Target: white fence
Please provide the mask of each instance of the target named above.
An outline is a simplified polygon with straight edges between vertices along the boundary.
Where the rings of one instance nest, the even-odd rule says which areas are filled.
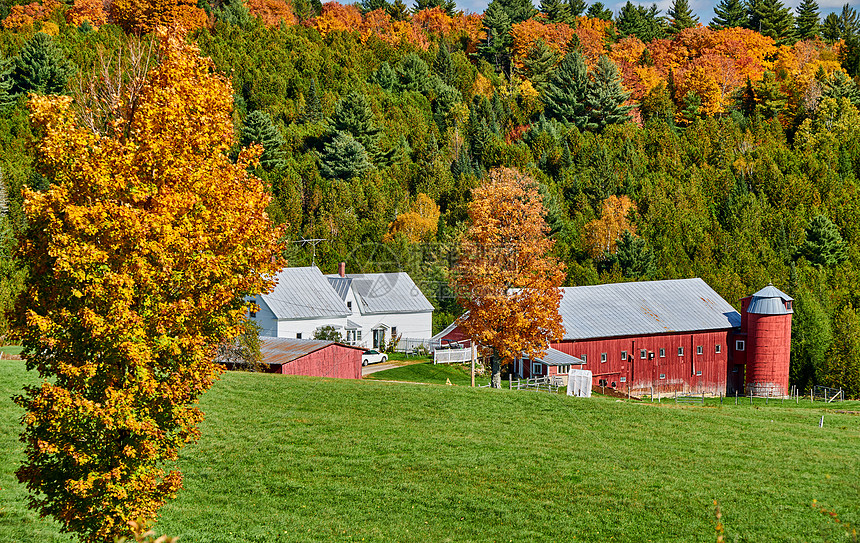
[[[434,364],[441,363],[465,363],[471,361],[472,357],[472,349],[437,349],[433,351],[434,355]]]

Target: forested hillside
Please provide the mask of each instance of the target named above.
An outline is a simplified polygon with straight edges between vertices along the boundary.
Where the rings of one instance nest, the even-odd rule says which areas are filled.
[[[723,0],[708,27],[691,12],[685,0],[676,0],[668,13],[628,3],[616,15],[599,3],[545,0],[538,11],[524,0],[493,0],[484,14],[462,14],[451,1],[420,0],[415,7],[375,0],[348,6],[304,0],[237,0],[191,3],[187,0],[60,1],[46,0],[25,5],[1,3],[0,64],[0,206],[3,214],[0,302],[8,308],[27,266],[13,258],[14,234],[22,226],[21,187],[45,188],[52,182],[32,168],[37,137],[28,120],[27,93],[70,94],[93,131],[106,122],[97,106],[110,98],[112,90],[158,62],[150,33],[160,24],[180,24],[234,84],[234,128],[242,145],[261,143],[265,150],[256,171],[275,197],[269,213],[286,227],[289,241],[318,238],[314,261],[328,273],[343,259],[349,271],[408,270],[437,306],[435,327],[447,325],[460,311],[447,285],[472,189],[491,168],[509,165],[538,179],[559,258],[567,264],[567,284],[701,276],[732,304],[771,282],[795,298],[791,379],[803,389],[823,382],[860,394],[860,236],[860,92],[856,80],[860,66],[860,28],[855,10],[849,6],[821,21],[814,0],[805,0],[794,15],[777,0]],[[296,242],[287,256],[291,265],[310,265],[312,248]]]

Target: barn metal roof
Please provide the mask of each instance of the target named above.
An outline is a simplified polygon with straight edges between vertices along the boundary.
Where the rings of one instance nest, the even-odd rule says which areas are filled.
[[[274,313],[277,319],[294,319],[328,317],[343,317],[351,314],[344,301],[338,294],[324,275],[315,267],[283,268],[277,275],[277,284],[273,292],[269,294],[263,294],[262,298]]]
[[[535,359],[548,366],[577,365],[585,365],[586,363],[579,358],[557,350],[549,347],[545,356],[541,358]]]
[[[559,310],[563,321],[565,340],[592,339],[596,338],[729,329],[740,326],[740,314],[700,278],[671,280],[607,284],[564,288]]]
[[[346,277],[352,280],[351,286],[358,299],[361,314],[408,313],[433,311],[434,307],[427,299],[408,274],[404,272],[390,273],[348,274]]]
[[[261,344],[260,348],[264,364],[276,365],[285,364],[329,346],[336,343],[332,341],[285,338],[276,338],[267,337],[261,338]],[[344,345],[341,346],[352,348],[363,351],[365,349]]]
[[[773,315],[781,315],[793,313],[793,309],[788,308],[786,302],[793,301],[792,298],[775,287],[771,284],[752,295],[750,302],[747,308],[747,312],[752,314]]]
[[[346,299],[352,279],[347,277],[333,276],[330,275],[326,277],[334,290],[335,290],[342,300]]]

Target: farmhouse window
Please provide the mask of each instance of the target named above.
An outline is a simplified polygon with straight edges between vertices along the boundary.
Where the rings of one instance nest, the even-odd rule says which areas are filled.
[[[697,346],[696,351],[697,349],[697,355],[702,355],[703,353],[703,346]]]
[[[362,339],[362,333],[359,329],[357,332],[356,330],[356,339],[357,341],[361,341]]]
[[[660,348],[659,351],[659,355],[661,358],[665,357],[665,350],[664,348]]]
[[[600,358],[601,358],[601,362],[603,363],[607,361],[607,353],[601,353]]]
[[[721,346],[720,344],[716,344],[715,349],[715,353],[721,353]]]
[[[678,350],[678,356],[684,356],[684,349],[683,347],[679,347]]]
[[[296,339],[302,339],[302,333],[297,333],[296,335]]]
[[[397,327],[392,327],[391,330],[391,336],[392,340],[396,339],[397,337]]]
[[[351,310],[352,310],[352,303],[351,301],[347,301],[346,304],[348,309]]]
[[[621,354],[621,359],[622,361],[626,361],[627,359],[627,351],[622,351]]]
[[[641,349],[640,352],[640,358],[642,359],[646,359],[647,357],[647,350],[645,349]]]
[[[250,310],[249,309],[249,314],[250,318],[256,318],[256,311],[254,310],[256,305],[256,300],[252,298],[251,302],[252,306]]]
[[[558,366],[556,372],[559,375],[563,375],[568,374],[570,369],[570,365],[561,365],[563,366]]]
[[[736,343],[736,350],[739,351],[744,351],[745,349],[745,341],[743,340],[737,340]]]
[[[542,374],[542,371],[541,364],[537,362],[533,362],[535,363],[532,363],[532,374],[537,375]]]
[[[666,375],[664,374],[660,374],[659,377],[659,379],[665,379],[666,377]]]

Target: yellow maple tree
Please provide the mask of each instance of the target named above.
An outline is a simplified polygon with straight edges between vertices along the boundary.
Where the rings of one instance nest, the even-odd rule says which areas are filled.
[[[635,210],[635,205],[626,194],[621,196],[611,195],[603,201],[601,217],[590,222],[585,225],[586,248],[593,258],[604,258],[605,254],[615,252],[617,240],[625,230],[635,233],[635,228],[630,222],[628,217],[631,210]]]

